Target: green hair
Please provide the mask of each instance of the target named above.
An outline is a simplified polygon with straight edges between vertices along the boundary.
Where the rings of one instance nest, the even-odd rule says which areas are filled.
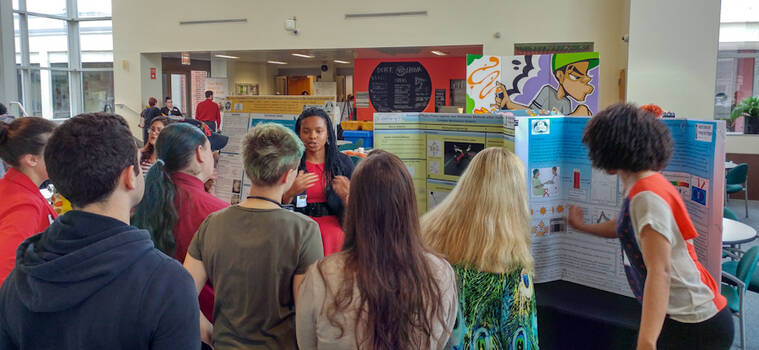
[[[262,123],[250,130],[243,140],[242,147],[243,162],[246,174],[256,186],[270,186],[275,184],[286,172],[297,168],[304,152],[305,147],[299,137],[290,129],[275,123]]]

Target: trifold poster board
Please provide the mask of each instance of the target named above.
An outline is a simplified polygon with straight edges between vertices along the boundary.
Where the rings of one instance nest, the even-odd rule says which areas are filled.
[[[599,80],[600,64],[598,51],[573,53],[509,56],[467,55],[467,66],[466,113],[493,113],[503,110],[527,109],[553,111],[563,115],[590,116],[598,112]]]
[[[279,123],[294,130],[297,117],[305,109],[311,107],[319,107],[325,109],[334,122],[335,118],[335,97],[303,96],[231,96],[226,98],[222,120],[223,134],[229,137],[229,141],[226,147],[221,150],[217,167],[217,180],[214,193],[218,198],[233,204],[237,203],[250,191],[250,182],[244,173],[241,154],[241,143],[248,130],[260,123],[269,122]]]
[[[475,154],[486,147],[503,146],[514,151],[525,164],[531,216],[532,250],[536,261],[535,281],[539,283],[564,280],[623,295],[632,296],[624,271],[624,259],[617,239],[605,239],[578,232],[569,227],[566,220],[569,206],[575,205],[583,209],[586,224],[616,219],[625,195],[619,178],[592,167],[587,149],[581,142],[583,131],[590,117],[528,116],[519,110],[497,115],[460,115],[413,113],[375,113],[375,147],[399,155],[411,172],[422,213],[440,203],[455,185],[455,181],[464,169],[454,167],[456,159],[469,162]],[[699,235],[694,243],[699,259],[716,280],[720,280],[722,213],[723,206],[725,122],[672,119],[663,121],[669,129],[674,141],[674,153],[663,173],[680,192]],[[503,123],[503,128],[496,131],[495,119]]]
[[[467,167],[472,158],[486,147],[505,147],[514,151],[514,134],[513,123],[514,117],[503,114],[487,114],[477,115],[433,113],[374,113],[374,138],[375,148],[382,149],[397,155],[404,161],[413,178],[420,212],[424,213],[445,197],[455,187],[455,182]]]

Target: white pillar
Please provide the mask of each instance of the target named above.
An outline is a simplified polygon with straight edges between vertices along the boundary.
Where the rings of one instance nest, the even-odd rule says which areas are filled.
[[[663,109],[675,112],[678,117],[705,119],[714,119],[714,98],[716,83],[716,66],[719,42],[720,8],[720,1],[708,0],[632,0],[630,6],[627,96],[628,101],[640,104],[654,103],[660,105]]]
[[[40,50],[39,54],[40,64],[40,75],[40,88],[41,94],[42,116],[45,118],[50,119],[54,118],[53,95],[52,72],[48,69],[43,69],[49,66],[49,55],[47,51]]]

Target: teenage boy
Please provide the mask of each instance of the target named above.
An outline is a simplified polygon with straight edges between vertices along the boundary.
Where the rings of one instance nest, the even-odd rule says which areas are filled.
[[[154,247],[149,233],[129,225],[130,211],[143,197],[144,184],[138,161],[138,153],[126,121],[119,116],[99,113],[79,115],[65,122],[53,132],[45,149],[45,160],[50,179],[63,196],[71,201],[74,209],[58,219],[47,230],[24,241],[17,251],[16,266],[0,290],[0,349],[199,349],[198,302],[191,277],[177,261],[163,254]]]
[[[318,224],[308,217],[284,208],[280,201],[283,195],[292,185],[297,175],[297,169],[305,147],[294,132],[278,124],[260,124],[251,130],[243,142],[243,160],[246,173],[252,183],[250,193],[246,201],[212,214],[202,223],[191,243],[184,264],[195,280],[196,291],[200,291],[210,277],[215,290],[214,319],[213,326],[200,314],[203,342],[213,343],[216,349],[296,349],[294,321],[294,301],[308,266],[324,256]]]

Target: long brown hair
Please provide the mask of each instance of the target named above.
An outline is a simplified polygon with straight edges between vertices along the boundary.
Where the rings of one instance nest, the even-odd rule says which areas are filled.
[[[429,259],[430,252],[423,246],[420,237],[420,227],[415,194],[412,179],[406,167],[397,156],[383,151],[374,151],[360,163],[353,174],[344,226],[345,240],[343,251],[346,255],[342,281],[337,290],[332,305],[326,305],[326,315],[330,323],[344,331],[343,325],[336,321],[336,316],[352,307],[355,287],[359,290],[355,330],[357,347],[372,349],[412,349],[431,348],[430,339],[435,321],[445,325],[441,300],[442,294]],[[317,266],[324,280],[326,280],[322,266],[325,260],[321,260]]]

